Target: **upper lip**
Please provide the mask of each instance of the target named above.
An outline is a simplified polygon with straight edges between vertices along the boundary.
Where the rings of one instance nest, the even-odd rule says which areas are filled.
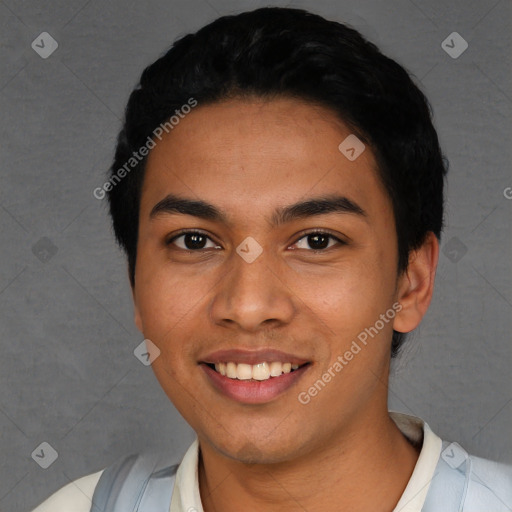
[[[271,349],[248,350],[238,349],[225,349],[219,350],[209,354],[199,361],[203,363],[214,364],[232,362],[249,364],[253,365],[264,362],[280,362],[300,365],[310,362],[305,359],[279,350]]]

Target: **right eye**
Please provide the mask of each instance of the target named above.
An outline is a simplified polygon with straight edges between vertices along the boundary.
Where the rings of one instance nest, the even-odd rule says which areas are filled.
[[[166,246],[172,244],[183,250],[195,252],[204,249],[220,249],[221,247],[213,242],[209,236],[202,232],[194,230],[190,230],[186,231],[183,231],[179,234],[174,236],[166,242]],[[212,244],[208,247],[208,241]]]

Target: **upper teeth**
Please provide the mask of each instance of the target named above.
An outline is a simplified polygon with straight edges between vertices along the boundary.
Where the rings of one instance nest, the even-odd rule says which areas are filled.
[[[219,363],[215,364],[215,370],[222,375],[232,379],[247,380],[253,379],[262,381],[270,378],[271,377],[277,377],[285,373],[289,373],[293,370],[297,369],[299,365],[290,363],[272,362],[270,363],[264,362],[253,365],[242,363],[227,362],[229,363]]]

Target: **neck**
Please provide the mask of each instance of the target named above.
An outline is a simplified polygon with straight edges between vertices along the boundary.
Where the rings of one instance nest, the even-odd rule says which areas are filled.
[[[361,512],[376,512],[375,503],[379,504],[379,510],[391,512],[400,498],[410,478],[418,457],[418,451],[409,443],[385,410],[375,418],[363,418],[314,451],[289,461],[273,464],[248,464],[228,458],[220,454],[210,445],[200,440],[199,481],[201,498],[205,512],[251,510],[274,511],[278,508],[284,512],[301,509],[310,512],[330,510],[357,510]]]

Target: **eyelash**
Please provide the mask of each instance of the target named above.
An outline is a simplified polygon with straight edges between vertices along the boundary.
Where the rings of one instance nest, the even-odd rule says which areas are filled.
[[[324,230],[319,229],[301,233],[299,237],[292,245],[296,244],[301,240],[311,235],[317,234],[326,236],[336,241],[340,245],[347,245],[347,243],[331,233]],[[166,245],[171,245],[179,238],[185,235],[190,234],[195,234],[203,236],[207,238],[211,241],[215,243],[207,234],[201,231],[197,230],[184,230],[175,235],[171,238],[166,241]],[[309,249],[308,252],[319,253],[328,251],[333,246],[322,249]],[[180,250],[190,252],[200,252],[205,249],[187,249],[177,248]]]

